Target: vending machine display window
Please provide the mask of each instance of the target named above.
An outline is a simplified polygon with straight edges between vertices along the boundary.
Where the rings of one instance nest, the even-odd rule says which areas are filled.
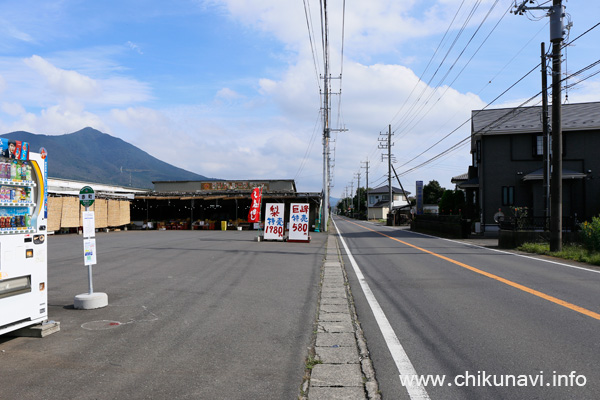
[[[32,233],[36,231],[35,227],[32,223],[33,214],[36,207],[35,190],[37,177],[31,161],[12,160],[0,156],[0,234],[13,234]]]
[[[45,154],[30,153],[27,142],[9,141],[0,137],[0,335],[11,331],[47,320],[47,242],[46,238],[47,214],[46,204],[47,170]]]

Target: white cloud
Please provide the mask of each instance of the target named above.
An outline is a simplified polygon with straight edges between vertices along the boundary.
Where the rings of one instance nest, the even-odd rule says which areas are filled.
[[[229,88],[221,88],[217,93],[215,98],[229,101],[238,100],[244,98],[244,96]]]
[[[94,80],[75,71],[70,71],[58,68],[39,56],[35,55],[30,58],[25,60],[25,64],[34,70],[43,77],[50,88],[54,92],[64,96],[80,98],[94,98],[102,95],[102,90],[99,84]]]
[[[21,105],[16,103],[11,103],[3,102],[0,106],[0,110],[5,113],[13,117],[25,114],[26,112],[25,108]]]
[[[72,101],[65,101],[63,104],[51,106],[42,110],[38,115],[30,112],[18,114],[19,119],[8,126],[10,131],[23,130],[40,134],[60,134],[71,133],[87,126],[106,132],[111,132],[110,128],[99,115],[94,114],[85,110],[82,105]],[[12,110],[18,110],[20,106],[13,103]]]
[[[5,19],[0,18],[0,33],[1,31],[0,37],[5,35],[11,38],[19,41],[28,42],[34,42],[34,39],[27,33],[18,29],[11,23]]]
[[[127,41],[126,44],[128,47],[129,48],[134,51],[141,55],[143,55],[143,53],[139,45],[136,44],[130,41]]]
[[[60,68],[47,59],[35,55],[22,61],[29,68],[23,70],[15,60],[6,60],[6,70],[11,76],[10,85],[7,84],[8,96],[23,103],[29,102],[23,106],[48,106],[66,101],[77,101],[87,106],[97,107],[130,105],[147,101],[152,99],[151,88],[147,83],[131,78],[114,74],[104,78],[95,78],[77,71]],[[86,58],[85,51],[82,57]],[[69,57],[75,57],[72,53]],[[72,62],[76,64],[82,62]],[[114,66],[109,68],[114,70]]]

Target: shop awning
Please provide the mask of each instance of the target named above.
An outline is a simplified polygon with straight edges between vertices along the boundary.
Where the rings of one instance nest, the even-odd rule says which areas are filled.
[[[479,179],[480,178],[476,177],[464,181],[457,184],[457,187],[461,189],[474,188],[479,188]]]
[[[581,179],[586,178],[587,174],[567,169],[563,168],[562,171],[562,180],[571,179]],[[521,180],[526,181],[543,180],[543,169],[541,168],[526,175]]]

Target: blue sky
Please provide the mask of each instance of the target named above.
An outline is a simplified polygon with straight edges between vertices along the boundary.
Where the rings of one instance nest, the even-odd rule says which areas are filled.
[[[296,179],[299,191],[320,191],[322,186],[321,105],[319,74],[323,74],[319,2],[315,0],[246,0],[114,1],[68,0],[47,2],[6,0],[0,3],[0,133],[22,130],[51,135],[70,133],[89,126],[132,143],[159,159],[203,175],[226,179]],[[386,164],[381,161],[378,136],[392,123],[396,169],[400,173],[441,152],[468,135],[470,124],[458,127],[469,118],[471,110],[482,108],[540,62],[540,41],[549,42],[548,19],[541,10],[522,16],[505,13],[514,2],[510,0],[396,0],[346,1],[342,63],[342,0],[328,1],[331,72],[333,77],[332,89],[343,93],[332,97],[332,127],[349,129],[335,135],[332,197],[341,197],[361,172],[361,186],[365,185],[364,161],[370,161],[369,186],[385,184]],[[470,161],[469,148],[464,146],[441,159],[402,177],[405,188],[413,193],[415,180],[437,180],[445,187],[451,188],[450,177],[466,172]],[[600,59],[600,28],[595,28],[568,48],[563,71],[574,72]],[[573,39],[600,21],[600,2],[563,1],[573,23],[569,38]],[[537,70],[493,105],[500,107],[517,105],[539,91],[540,77]],[[568,102],[600,101],[600,79],[597,75],[569,90]],[[428,153],[403,166],[408,161],[457,127],[456,132]],[[309,11],[316,54],[313,59],[305,14]]]

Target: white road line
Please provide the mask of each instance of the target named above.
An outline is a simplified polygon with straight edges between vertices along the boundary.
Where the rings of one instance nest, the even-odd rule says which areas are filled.
[[[332,220],[341,241],[354,270],[364,294],[377,322],[377,323],[396,365],[400,375],[413,376],[417,376],[417,372],[396,335],[381,307],[376,299],[359,267],[349,249],[336,223]],[[424,387],[415,385],[407,385],[406,388],[411,399],[416,400],[429,400],[430,398]]]
[[[477,247],[478,248],[500,253],[524,258],[567,267],[569,268],[581,270],[594,273],[600,273],[600,270],[599,270],[571,265],[559,262],[531,256],[524,255],[506,251],[480,246],[476,244],[469,242],[460,241],[444,238],[433,236],[419,232],[407,231],[413,234],[427,237],[440,239],[454,243]]]

